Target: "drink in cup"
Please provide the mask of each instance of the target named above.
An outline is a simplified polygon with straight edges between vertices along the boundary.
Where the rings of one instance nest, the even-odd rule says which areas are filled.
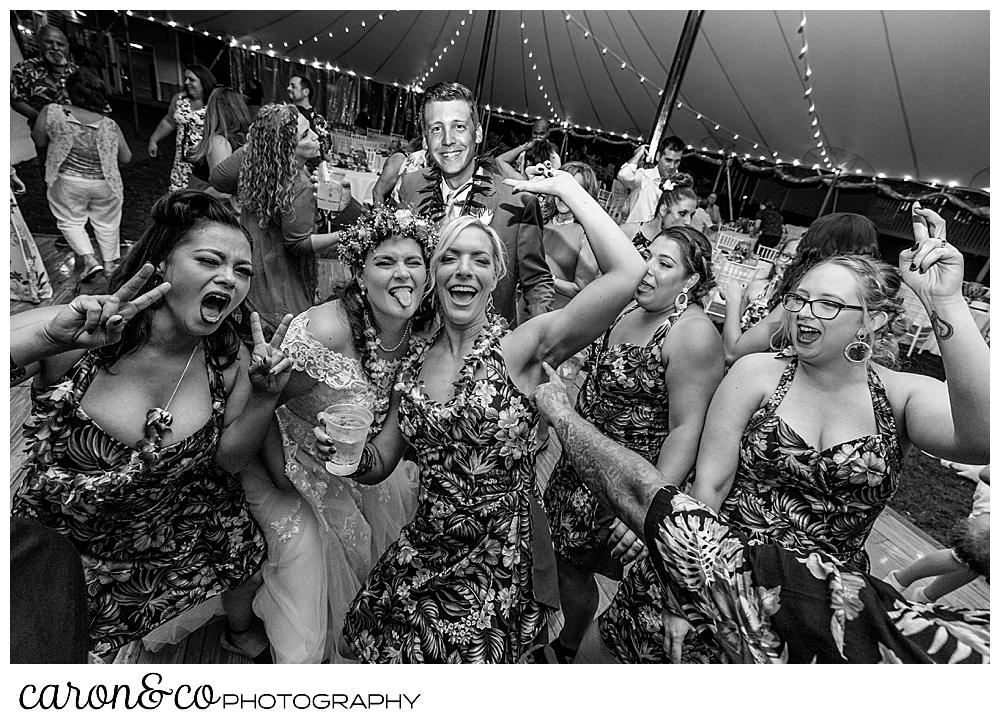
[[[331,166],[329,162],[324,160],[320,164],[317,173],[318,181],[316,195],[318,208],[329,210],[339,210],[342,194],[342,182],[346,173]]]
[[[557,372],[564,382],[568,384],[576,379],[582,367],[582,360],[581,356],[577,355],[569,358],[559,365]]]
[[[373,418],[372,412],[365,407],[347,403],[340,403],[329,406],[319,414],[319,421],[324,424],[326,432],[332,440],[332,458],[324,464],[327,471],[336,475],[348,475],[357,469]]]

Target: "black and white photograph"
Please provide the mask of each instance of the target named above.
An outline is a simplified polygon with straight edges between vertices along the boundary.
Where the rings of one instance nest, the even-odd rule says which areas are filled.
[[[10,10],[10,665],[4,708],[20,721],[52,708],[71,718],[142,716],[325,717],[344,711],[436,721],[462,717],[501,722],[525,713],[603,721],[678,706],[674,715],[745,717],[763,687],[780,687],[768,719],[796,721],[839,688],[871,687],[871,715],[952,720],[982,684],[964,674],[905,675],[792,668],[779,679],[716,669],[537,669],[532,664],[990,664],[990,10],[940,7],[471,9],[199,8],[169,10]],[[502,669],[295,669],[274,664],[510,664]],[[823,704],[816,722],[851,715]]]

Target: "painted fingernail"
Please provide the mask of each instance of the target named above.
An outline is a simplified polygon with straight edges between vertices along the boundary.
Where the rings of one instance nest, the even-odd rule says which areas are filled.
[[[909,266],[909,271],[916,271],[917,269],[917,267],[915,263],[911,263],[910,268]]]
[[[920,244],[919,242],[915,242],[913,246],[910,249],[911,252],[916,252],[919,248]]]

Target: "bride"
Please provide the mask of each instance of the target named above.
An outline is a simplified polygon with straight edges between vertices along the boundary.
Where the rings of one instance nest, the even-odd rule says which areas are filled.
[[[347,608],[374,564],[415,512],[418,486],[416,465],[404,459],[380,485],[362,486],[327,471],[317,454],[313,431],[319,413],[332,404],[346,402],[363,405],[373,412],[372,437],[384,426],[399,362],[409,351],[411,337],[426,330],[434,317],[430,299],[424,303],[428,259],[438,238],[433,223],[405,209],[391,210],[380,206],[371,217],[343,231],[338,253],[349,277],[326,302],[307,310],[292,321],[282,347],[294,369],[279,401],[277,431],[273,426],[261,456],[267,474],[279,489],[295,489],[305,499],[318,522],[323,561],[317,560],[308,511],[294,510],[284,519],[269,524],[280,531],[277,546],[269,546],[269,561],[264,568],[265,583],[255,598],[254,609],[265,622],[277,662],[344,662],[337,649]],[[265,470],[257,466],[245,475],[263,477]]]

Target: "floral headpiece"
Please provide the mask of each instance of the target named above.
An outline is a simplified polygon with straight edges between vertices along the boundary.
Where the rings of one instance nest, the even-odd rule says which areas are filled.
[[[420,244],[427,259],[431,256],[439,241],[439,237],[436,225],[430,219],[407,208],[394,209],[383,205],[376,205],[370,217],[360,220],[341,232],[341,237],[338,252],[341,261],[349,270],[363,265],[366,254],[387,239],[398,236],[412,238]]]
[[[693,186],[693,179],[689,174],[681,172],[675,173],[670,177],[661,181],[660,186],[661,192],[669,192],[681,187],[689,187]]]

